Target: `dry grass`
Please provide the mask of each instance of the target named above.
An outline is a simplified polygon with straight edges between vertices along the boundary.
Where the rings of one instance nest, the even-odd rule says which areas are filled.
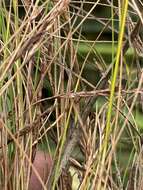
[[[143,114],[142,91],[143,76],[141,63],[143,54],[143,42],[142,38],[143,16],[142,11],[143,5],[140,0],[135,0],[126,1],[123,5],[120,0],[116,2],[112,1],[98,1],[48,0],[21,0],[21,2],[16,0],[0,0],[0,7],[0,125],[0,189],[7,190],[23,190],[28,189],[31,168],[37,176],[38,174],[32,163],[39,144],[47,150],[52,156],[54,163],[46,185],[39,179],[44,189],[55,190],[56,188],[64,190],[77,189],[83,190],[90,189],[113,189],[142,190],[142,127],[136,118],[136,110]],[[93,39],[89,40],[84,33],[84,23],[88,21],[94,21],[96,27],[97,22],[101,24],[101,28]],[[110,15],[102,17],[93,14],[102,7],[108,9]],[[107,42],[111,45],[110,62],[106,60],[106,49],[105,47]],[[109,40],[104,39],[104,35],[108,30],[112,36]],[[103,51],[97,52],[98,43],[103,43]],[[82,53],[82,48],[81,44],[84,44],[87,48]],[[91,65],[93,74],[87,71]],[[130,58],[126,57],[131,50]],[[90,76],[94,78],[90,82]]]

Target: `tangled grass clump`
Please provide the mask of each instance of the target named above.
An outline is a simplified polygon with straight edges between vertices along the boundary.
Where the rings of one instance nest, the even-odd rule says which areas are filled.
[[[17,190],[28,189],[31,171],[36,174],[43,188],[52,190],[59,189],[63,190],[78,189],[82,190],[87,189],[114,189],[141,190],[143,185],[142,168],[142,135],[143,121],[142,117],[143,109],[142,87],[143,79],[142,67],[143,51],[143,17],[142,11],[143,5],[140,0],[111,1],[107,0],[88,1],[60,0],[12,0],[8,1],[2,0],[0,4],[0,189],[7,190]],[[53,163],[46,184],[41,179],[33,164],[36,151],[41,148],[51,156]]]

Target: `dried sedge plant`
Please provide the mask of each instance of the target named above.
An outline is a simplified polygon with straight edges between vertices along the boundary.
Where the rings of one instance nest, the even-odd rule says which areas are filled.
[[[135,1],[116,2],[107,0],[103,2],[99,0],[95,1],[49,0],[42,1],[38,0],[23,0],[19,1],[13,0],[8,1],[2,0],[0,6],[0,108],[0,188],[6,190],[11,190],[28,189],[30,178],[32,172],[36,175],[43,189],[48,189],[52,190],[59,189],[65,190],[76,189],[95,189],[99,190],[104,189],[126,189],[131,190],[133,189],[142,190],[142,136],[141,131],[135,117],[136,104],[142,109],[142,82],[143,78],[141,66],[141,62],[143,53],[142,27],[143,23],[142,4],[141,0]],[[42,180],[33,164],[36,153],[39,148],[39,144],[45,147],[52,159],[51,169],[45,182]],[[86,39],[83,32],[84,24],[87,20],[96,22],[101,24],[101,29],[93,40]],[[107,47],[104,39],[104,35],[108,30],[113,37],[107,42],[111,44],[110,49],[110,64],[105,56],[107,48],[98,48],[98,44]],[[110,16],[98,17],[93,14],[100,8],[105,8],[110,10]],[[90,81],[90,72],[84,75],[89,68],[90,64],[92,67],[94,81]],[[130,147],[126,156],[125,154],[128,143]],[[119,158],[122,156],[125,157],[125,161]],[[95,75],[100,77],[95,81]],[[125,149],[121,144],[126,144]],[[117,27],[113,24],[117,21]],[[132,64],[128,64],[131,60]]]

